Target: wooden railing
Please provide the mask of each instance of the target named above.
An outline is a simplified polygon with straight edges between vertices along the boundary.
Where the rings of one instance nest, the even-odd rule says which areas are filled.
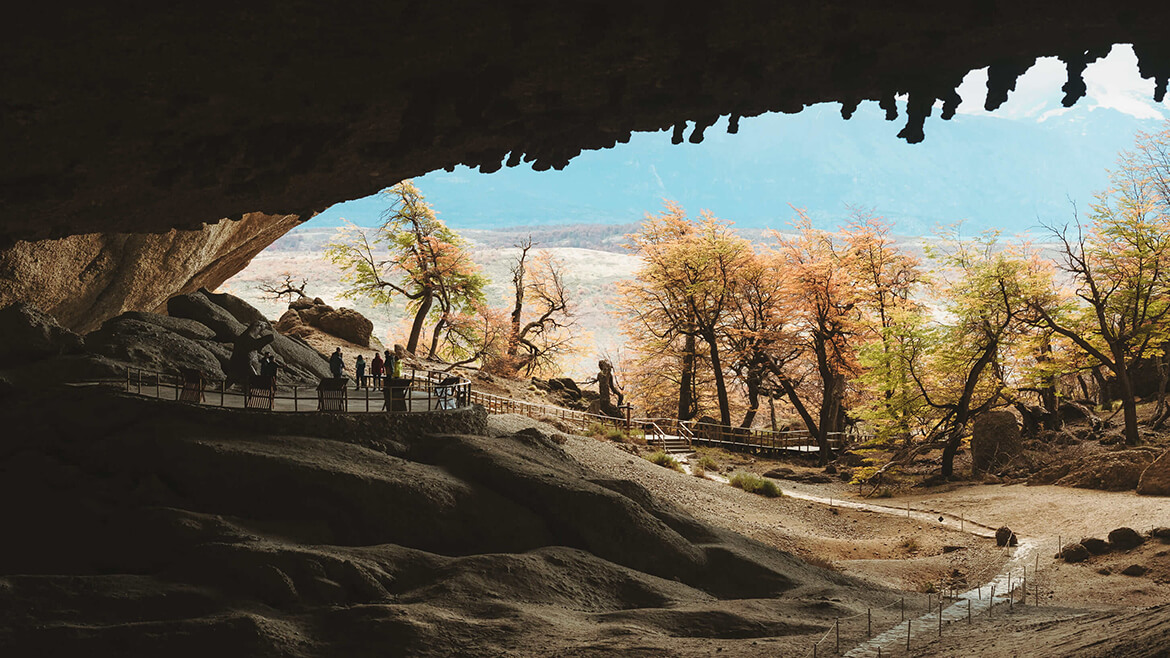
[[[581,432],[595,423],[619,427],[629,431],[643,430],[649,444],[664,447],[669,437],[677,437],[690,445],[704,445],[742,450],[809,451],[820,446],[807,430],[775,431],[768,429],[732,427],[715,424],[664,418],[617,418],[554,406],[522,401],[471,390],[471,402],[482,405],[491,413],[514,413],[528,416],[538,420],[555,419]],[[868,437],[858,434],[832,433],[828,440],[829,449],[838,450]]]
[[[198,384],[187,377],[128,367],[122,386],[127,392],[168,400],[197,402],[204,405],[231,408],[247,408],[247,390],[229,388],[224,381],[205,381],[200,379]],[[403,379],[410,380],[409,394],[403,396],[403,408],[391,412],[423,412],[466,408],[472,404],[470,380],[460,377],[453,383],[449,373],[408,368],[403,370]],[[310,412],[318,410],[318,392],[315,386],[277,386],[272,390],[270,411]],[[348,413],[384,411],[385,396],[382,388],[370,386],[358,389],[348,389],[337,410]]]

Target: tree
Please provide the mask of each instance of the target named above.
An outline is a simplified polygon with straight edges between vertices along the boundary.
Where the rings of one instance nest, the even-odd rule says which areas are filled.
[[[786,368],[773,360],[770,368],[809,432],[817,440],[822,463],[833,457],[828,438],[844,431],[847,417],[846,410],[847,378],[859,372],[854,339],[861,329],[857,292],[850,261],[852,255],[848,249],[836,243],[832,234],[815,229],[803,211],[797,210],[796,235],[790,236],[773,233],[779,244],[771,265],[780,276],[790,298],[789,306],[794,327],[791,335],[800,351]]]
[[[290,272],[282,272],[280,281],[270,280],[262,282],[256,288],[266,298],[278,301],[285,298],[290,303],[296,298],[305,297],[308,284],[308,278],[302,278],[299,284],[295,283],[295,278]]]
[[[921,312],[921,306],[914,298],[914,293],[925,281],[918,260],[898,248],[890,235],[891,225],[882,218],[865,211],[855,210],[850,225],[842,232],[852,273],[854,295],[858,304],[863,337],[867,339],[859,350],[860,378],[865,388],[873,393],[865,402],[860,415],[871,424],[878,438],[886,441],[900,438],[908,444],[911,437],[911,426],[917,416],[917,401],[903,356],[905,352],[904,333],[898,330],[910,316]]]
[[[436,357],[441,339],[449,335],[457,315],[471,311],[483,304],[483,289],[486,283],[468,254],[464,241],[435,216],[434,211],[411,181],[404,181],[383,192],[390,202],[380,225],[372,234],[348,222],[326,249],[327,257],[343,271],[343,281],[349,284],[344,297],[366,297],[376,304],[389,304],[398,296],[405,297],[414,316],[406,350],[417,352],[426,319],[430,316],[435,322],[429,356]]]
[[[938,319],[931,321],[924,310],[912,316],[903,327],[907,367],[920,395],[923,407],[933,411],[929,416],[930,427],[924,431],[927,443],[943,443],[942,476],[953,475],[953,461],[972,418],[1004,402],[1008,381],[1004,356],[1032,327],[1027,302],[1047,285],[1048,280],[1038,260],[1001,247],[994,231],[974,240],[959,240],[957,230],[950,247],[927,251],[938,264],[935,293],[941,312]]]
[[[1142,360],[1159,353],[1167,339],[1167,322],[1170,317],[1170,218],[1164,212],[1157,187],[1144,169],[1134,165],[1133,154],[1123,154],[1120,168],[1111,173],[1112,189],[1098,194],[1092,208],[1092,223],[1087,232],[1078,219],[1073,229],[1049,227],[1061,245],[1059,267],[1074,280],[1072,296],[1052,293],[1035,297],[1030,304],[1042,325],[1065,337],[1108,369],[1115,377],[1123,409],[1126,443],[1138,443],[1138,423],[1132,371]]]
[[[510,316],[510,333],[506,352],[512,371],[530,375],[541,370],[555,370],[558,359],[572,351],[574,338],[573,329],[575,320],[565,279],[563,263],[545,251],[535,251],[529,259],[533,244],[530,238],[515,246],[521,251],[511,269],[514,301]]]
[[[697,354],[695,339],[701,339],[705,344],[715,385],[721,423],[730,426],[730,403],[722,362],[725,314],[731,307],[739,270],[751,256],[750,243],[731,232],[730,226],[704,211],[700,222],[692,222],[680,206],[668,201],[659,217],[648,216],[639,233],[630,236],[633,250],[644,262],[634,281],[619,287],[630,313],[633,333],[649,332],[648,342],[656,342],[662,349],[681,339],[683,364],[678,406],[680,418],[687,418],[693,406],[694,366]]]

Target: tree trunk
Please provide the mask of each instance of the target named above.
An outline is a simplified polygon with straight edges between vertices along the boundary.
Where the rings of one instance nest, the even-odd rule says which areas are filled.
[[[770,426],[772,431],[776,433],[777,429],[775,406],[775,399],[773,396],[774,394],[770,393],[768,397],[770,416]]]
[[[697,414],[697,402],[694,395],[695,390],[696,346],[696,340],[694,335],[689,333],[685,335],[678,403],[678,420],[692,420]]]
[[[446,321],[441,318],[437,321],[433,330],[431,343],[428,355],[428,360],[436,360],[438,347],[442,336],[442,332],[446,326]]]
[[[1119,385],[1125,425],[1124,433],[1126,445],[1137,445],[1139,438],[1138,433],[1137,402],[1134,396],[1128,369],[1123,362],[1119,362],[1116,373],[1117,381]]]
[[[729,399],[719,353],[717,337],[712,332],[703,337],[709,346],[713,372],[715,379],[721,425],[727,427],[731,426]]]
[[[420,303],[419,308],[414,318],[411,331],[406,348],[408,352],[415,354],[420,340],[425,319],[431,309],[434,298],[433,290],[427,289],[420,298]]]
[[[750,428],[754,422],[759,410],[760,376],[756,369],[751,369],[748,373],[746,380],[747,391],[748,395],[749,407],[740,426],[743,428]]]
[[[946,442],[942,454],[942,461],[941,472],[942,476],[948,478],[953,475],[954,467],[954,459],[960,446],[965,423],[961,425],[957,424],[955,428],[951,433]]]

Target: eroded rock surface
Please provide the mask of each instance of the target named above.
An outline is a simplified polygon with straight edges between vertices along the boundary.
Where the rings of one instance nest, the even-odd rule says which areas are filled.
[[[18,243],[0,251],[0,307],[15,301],[29,302],[56,318],[61,325],[80,333],[92,332],[106,320],[128,311],[160,312],[170,297],[204,288],[214,289],[246,266],[254,256],[301,221],[297,216],[248,213],[238,221],[222,221],[193,231],[171,230],[156,234],[83,234],[60,239]]]
[[[7,533],[22,540],[0,543],[0,651],[16,656],[32,647],[45,654],[264,655],[474,655],[506,649],[519,654],[620,653],[635,649],[670,654],[704,645],[757,655],[754,639],[783,637],[801,643],[830,627],[833,619],[897,600],[894,594],[802,563],[789,555],[698,521],[634,483],[599,478],[538,432],[497,438],[399,433],[391,443],[349,441],[387,435],[388,415],[349,416],[345,433],[335,423],[264,426],[269,416],[132,398],[89,390],[81,391],[62,415],[56,398],[32,398],[0,408],[0,423],[15,430],[0,456],[0,491]],[[647,632],[628,634],[631,624]]]

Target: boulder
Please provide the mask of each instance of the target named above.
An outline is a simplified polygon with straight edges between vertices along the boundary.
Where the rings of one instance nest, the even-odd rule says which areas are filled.
[[[213,293],[204,288],[200,288],[198,292],[202,294],[212,302],[230,313],[236,320],[245,325],[250,325],[254,322],[260,321],[268,322],[263,313],[241,298],[225,293]]]
[[[247,328],[226,310],[213,302],[201,292],[195,292],[175,296],[167,301],[167,311],[170,316],[193,320],[202,324],[214,331],[218,340],[222,342],[232,342]]]
[[[581,392],[576,382],[570,377],[559,377],[557,378],[550,378],[548,381],[548,386],[554,390],[564,390],[580,398]]]
[[[1129,550],[1142,544],[1145,540],[1139,532],[1127,527],[1120,527],[1110,532],[1108,536],[1109,543],[1113,548],[1121,550]]]
[[[1063,547],[1059,555],[1066,563],[1077,563],[1089,559],[1090,555],[1089,551],[1079,543],[1073,543]]]
[[[1137,564],[1133,564],[1123,569],[1121,573],[1128,576],[1139,577],[1145,575],[1149,570],[1147,567]]]
[[[1170,527],[1156,527],[1149,532],[1150,537],[1161,539],[1165,543],[1170,543]]]
[[[275,333],[273,340],[268,347],[278,358],[278,363],[289,370],[302,380],[315,382],[332,376],[329,369],[327,360],[313,348],[298,338]]]
[[[1007,411],[994,411],[981,414],[975,418],[972,427],[971,449],[972,455],[972,469],[974,473],[986,472],[1007,465],[1021,450],[1020,428],[1015,415]]]
[[[53,317],[28,304],[17,302],[0,309],[0,366],[11,366],[30,362],[57,355],[79,353],[83,346],[83,341],[80,336],[60,326]]]
[[[314,324],[323,331],[353,343],[363,346],[368,347],[373,330],[373,323],[358,312],[344,307],[326,312],[319,316]]]
[[[996,544],[1001,547],[1008,546],[1016,546],[1018,542],[1015,534],[1006,525],[997,529],[995,534]]]
[[[216,332],[196,321],[188,319],[154,313],[130,311],[117,317],[115,321],[124,320],[134,320],[156,325],[189,339],[196,340],[213,340],[216,336]]]
[[[1085,547],[1092,555],[1101,555],[1109,552],[1111,547],[1105,540],[1090,537],[1081,539],[1079,543]]]
[[[1141,475],[1154,460],[1154,455],[1147,450],[1124,450],[1098,454],[1088,457],[1083,461],[1072,466],[1068,474],[1054,481],[1056,485],[1112,491],[1121,491],[1133,489],[1138,485]]]
[[[1136,489],[1138,494],[1150,495],[1170,496],[1170,449],[1158,457],[1143,470],[1138,480]]]
[[[88,351],[124,364],[135,366],[149,371],[178,375],[179,369],[184,367],[200,370],[211,380],[220,380],[224,378],[224,372],[219,358],[198,341],[183,336],[157,324],[143,321],[124,316],[120,316],[104,323],[101,328],[86,335],[86,346]]]
[[[312,328],[361,347],[371,347],[371,338],[373,330],[373,323],[358,312],[344,307],[336,309],[326,304],[318,298],[312,300],[302,297],[289,303],[289,308],[273,327],[278,331],[288,335],[299,335],[307,338]],[[380,349],[380,344],[375,347]]]

